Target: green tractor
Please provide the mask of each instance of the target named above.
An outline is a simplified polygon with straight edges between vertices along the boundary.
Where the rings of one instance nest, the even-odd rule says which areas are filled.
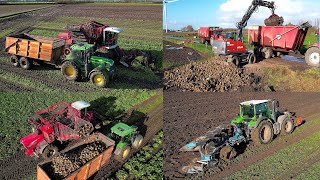
[[[117,142],[116,149],[114,152],[115,156],[115,159],[119,161],[123,161],[127,159],[129,156],[131,149],[131,148],[138,149],[142,146],[143,140],[143,136],[139,134],[138,128],[135,126],[130,126],[126,124],[120,122],[115,125],[111,128],[111,133],[109,137]]]
[[[71,52],[67,54],[61,66],[61,70],[64,76],[68,80],[77,81],[83,79],[88,79],[94,84],[99,87],[106,87],[110,80],[113,76],[115,74],[115,70],[114,61],[108,58],[93,55],[95,45],[86,43],[84,44],[75,44],[70,47]]]
[[[266,144],[272,141],[274,136],[279,134],[284,135],[292,133],[294,127],[302,123],[302,119],[300,118],[295,119],[294,114],[287,111],[282,112],[278,111],[279,103],[278,101],[264,100],[253,100],[240,103],[240,112],[235,119],[230,122],[243,132],[242,134],[248,139],[250,138],[252,141],[258,144]]]

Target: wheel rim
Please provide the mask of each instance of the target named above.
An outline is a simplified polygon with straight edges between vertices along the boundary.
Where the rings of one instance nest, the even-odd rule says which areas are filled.
[[[23,60],[22,62],[21,60],[21,65],[23,66],[27,66],[25,65],[27,64],[25,60]]]
[[[75,69],[70,65],[68,66],[67,66],[65,70],[65,74],[69,77],[71,77],[75,75]]]
[[[13,58],[11,58],[11,63],[16,64],[18,62],[17,59]]]
[[[93,79],[94,83],[95,84],[99,85],[103,84],[104,80],[104,79],[102,75],[95,75]]]
[[[285,132],[289,133],[291,130],[293,126],[292,122],[291,121],[287,121],[287,123],[285,125]]]
[[[142,143],[143,140],[141,138],[138,143],[138,147],[140,147]]]
[[[320,62],[320,60],[319,53],[313,52],[315,53],[312,53],[309,57],[309,61],[313,64],[319,64]]]
[[[265,125],[265,126],[262,127],[260,134],[260,136],[263,142],[265,142],[269,141],[269,140],[271,136],[271,131],[270,127]]]
[[[123,153],[123,158],[126,158],[127,157],[129,153],[129,149],[126,149]]]

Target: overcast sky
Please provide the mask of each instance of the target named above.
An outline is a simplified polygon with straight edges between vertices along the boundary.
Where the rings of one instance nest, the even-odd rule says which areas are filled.
[[[167,3],[167,20],[169,29],[180,29],[185,26],[190,24],[196,29],[201,26],[219,26],[225,28],[235,28],[236,22],[240,21],[245,12],[253,0],[181,0],[171,3]],[[293,24],[297,24],[304,21],[308,21],[313,25],[316,18],[320,18],[320,0],[274,0],[277,7],[275,13],[283,17],[286,24],[290,22]],[[259,7],[258,12],[253,13],[247,25],[264,25],[264,19],[271,15],[271,11],[267,8],[263,7]]]

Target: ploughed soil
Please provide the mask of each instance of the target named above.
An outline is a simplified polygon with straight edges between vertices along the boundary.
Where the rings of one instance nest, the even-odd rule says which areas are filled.
[[[36,177],[36,165],[43,160],[38,158],[32,157],[25,155],[24,150],[16,153],[16,154],[1,161],[0,162],[0,179],[10,180],[13,179],[27,179],[31,177],[31,176]],[[150,142],[154,136],[163,128],[163,105],[160,105],[145,115],[145,117],[137,121],[138,124],[136,124],[139,128],[140,133],[144,136],[143,146]],[[110,176],[117,172],[118,169],[121,168],[124,162],[119,162],[113,158],[113,155],[110,160],[110,163],[104,166],[94,175],[89,178],[94,179],[105,179]],[[118,120],[125,119],[131,116],[132,113],[137,109],[151,102],[156,97],[153,97],[138,105],[134,107],[125,114]],[[64,173],[65,169],[59,166],[61,162],[60,161],[66,162],[70,162],[70,159],[60,157],[57,159],[58,165],[58,171]],[[130,153],[130,157],[131,156],[140,150],[136,150],[132,149]],[[86,152],[84,159],[89,157]]]
[[[210,60],[202,62],[194,63],[190,63],[180,67],[164,72],[164,83],[165,89],[171,90],[170,89],[174,90],[178,89],[182,90],[198,92],[223,92],[246,91],[261,91],[263,86],[261,84],[261,78],[253,73],[246,73],[241,69],[230,63],[224,62],[215,57]]]
[[[192,62],[198,61],[204,58],[199,52],[191,48],[186,47],[182,45],[180,45],[167,41],[163,41],[163,48],[164,46],[163,53],[164,53],[163,57],[163,61],[166,63],[171,63],[181,65]]]
[[[296,113],[297,117],[302,117],[307,124],[313,120],[320,118],[319,108],[320,104],[320,93],[314,93],[264,92],[228,93],[212,93],[174,92],[166,91],[164,94],[165,109],[164,122],[166,125],[164,128],[164,142],[165,158],[164,171],[165,177],[169,179],[180,178],[184,179],[189,178],[200,178],[209,179],[213,177],[219,179],[226,177],[239,170],[245,168],[261,159],[271,155],[279,150],[304,138],[320,130],[320,126],[315,126],[309,127],[299,134],[294,133],[288,136],[278,137],[270,144],[261,146],[257,146],[251,143],[245,147],[239,148],[238,156],[232,160],[224,161],[220,161],[215,167],[210,168],[201,175],[187,175],[181,172],[181,167],[189,164],[192,158],[199,157],[199,153],[178,152],[180,148],[195,138],[205,134],[209,130],[211,130],[222,124],[229,124],[232,119],[239,111],[239,103],[247,100],[258,99],[275,99],[279,101],[280,105],[280,111],[285,110]]]

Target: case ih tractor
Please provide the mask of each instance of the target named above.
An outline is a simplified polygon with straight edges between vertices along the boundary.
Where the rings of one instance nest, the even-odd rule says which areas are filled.
[[[38,157],[41,156],[44,158],[48,158],[52,156],[58,152],[58,147],[61,143],[66,142],[72,140],[78,140],[89,135],[93,132],[94,128],[99,128],[99,122],[98,122],[94,112],[88,112],[87,109],[90,105],[90,103],[83,101],[78,101],[70,104],[66,102],[62,102],[53,105],[45,109],[38,111],[29,119],[29,123],[33,132],[30,134],[20,139],[20,143],[26,148],[25,153],[30,156],[34,156]]]
[[[182,147],[179,151],[199,151],[201,156],[198,158],[194,159],[190,165],[182,167],[182,171],[186,173],[196,173],[204,170],[203,169],[204,165],[213,166],[220,160],[218,159],[226,160],[235,157],[237,154],[238,145],[252,141],[257,144],[266,144],[271,142],[275,135],[286,135],[292,133],[295,126],[299,126],[302,122],[302,118],[296,118],[293,113],[286,111],[282,112],[278,111],[279,104],[278,101],[264,100],[252,100],[240,103],[240,113],[232,120],[230,125],[222,125],[213,130],[207,132],[206,135],[199,137]]]
[[[113,76],[115,74],[115,70],[114,61],[110,59],[103,57],[93,55],[94,50],[94,45],[85,43],[85,44],[79,43],[81,44],[75,44],[70,47],[70,53],[67,55],[62,63],[61,70],[64,76],[68,80],[77,81],[83,79],[89,79],[94,84],[99,87],[106,87],[110,80]]]
[[[134,126],[130,126],[126,124],[120,122],[115,125],[111,128],[111,133],[109,137],[117,142],[116,149],[114,153],[115,155],[115,159],[122,161],[126,160],[130,154],[131,148],[138,149],[142,146],[143,140],[143,136],[139,134],[138,127]]]

